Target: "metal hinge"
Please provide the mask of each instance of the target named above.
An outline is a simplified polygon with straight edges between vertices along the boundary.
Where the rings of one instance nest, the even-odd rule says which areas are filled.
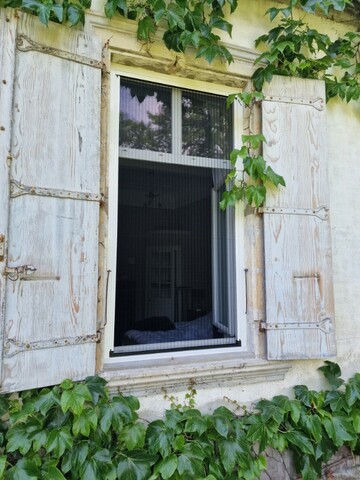
[[[4,342],[4,357],[10,358],[22,352],[52,348],[79,345],[87,343],[98,343],[101,337],[100,332],[93,334],[84,335],[73,337],[65,337],[46,340],[33,341],[31,342],[22,341],[10,338]]]
[[[21,266],[13,267],[6,266],[3,271],[3,276],[8,278],[9,280],[14,281],[25,278],[32,275],[37,269],[32,265],[25,265]]]
[[[260,322],[259,329],[260,331],[273,330],[281,330],[304,329],[315,329],[320,330],[327,334],[332,333],[333,329],[333,323],[330,317],[327,317],[317,322],[298,322],[278,323],[274,323]]]
[[[1,234],[0,237],[0,260],[1,262],[4,261],[5,251],[5,235]]]
[[[263,100],[263,101],[267,101],[281,103],[288,103],[300,105],[310,106],[318,110],[319,111],[323,111],[325,106],[323,98],[319,97],[309,100],[305,100],[301,98],[288,97],[272,96],[265,96]]]
[[[315,216],[322,220],[327,220],[328,216],[329,208],[325,206],[321,206],[313,209],[305,208],[294,208],[272,207],[260,207],[256,209],[256,213],[275,214],[299,215],[306,215]]]
[[[32,40],[24,34],[17,35],[16,43],[17,49],[24,52],[31,51],[35,51],[75,62],[81,64],[100,69],[102,69],[103,65],[101,61],[89,58],[82,55],[77,54],[64,51],[63,50],[47,46],[36,42]]]
[[[14,180],[10,180],[10,198],[16,198],[23,195],[33,195],[69,199],[90,201],[101,202],[103,197],[101,194],[98,194],[86,192],[78,192],[65,190],[45,188],[41,187],[27,186],[20,183]]]

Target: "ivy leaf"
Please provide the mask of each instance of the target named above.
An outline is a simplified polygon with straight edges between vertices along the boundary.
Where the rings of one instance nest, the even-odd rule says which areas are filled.
[[[34,461],[26,458],[22,458],[17,461],[15,466],[10,469],[11,479],[14,480],[38,480],[41,476],[40,470]]]
[[[150,39],[151,35],[155,33],[156,30],[155,25],[153,19],[149,16],[145,16],[145,17],[139,20],[137,30],[137,39],[141,41],[146,42]]]
[[[57,467],[53,466],[51,466],[46,474],[48,479],[55,480],[66,480],[66,479],[59,469]]]
[[[156,456],[147,454],[144,450],[138,450],[132,452],[127,455],[120,453],[119,458],[116,469],[117,473],[117,478],[124,480],[147,480],[150,476],[151,470],[151,466],[156,462],[157,458]]]
[[[25,456],[31,448],[31,441],[28,437],[27,430],[27,424],[18,424],[13,427],[7,432],[6,437],[8,441],[6,447],[6,452],[14,452],[18,450],[21,454]]]
[[[229,474],[234,471],[235,466],[240,460],[242,458],[243,452],[239,442],[235,441],[228,440],[221,438],[223,439],[219,439],[218,444],[220,456],[222,463],[227,474]]]
[[[98,402],[100,397],[101,398],[106,398],[108,397],[108,393],[106,389],[106,384],[107,384],[106,380],[98,376],[91,376],[86,378],[84,382],[88,389],[92,397],[92,401],[95,406]]]
[[[197,433],[200,435],[207,431],[208,427],[208,423],[206,419],[202,416],[200,412],[196,410],[191,410],[187,413],[191,414],[187,420],[184,429],[187,432],[193,433]]]
[[[249,205],[255,205],[255,207],[259,207],[264,203],[266,196],[266,189],[264,185],[248,185],[246,188],[246,195]]]
[[[120,432],[124,422],[136,421],[137,417],[137,414],[131,410],[126,401],[123,397],[114,397],[111,403],[103,405],[100,409],[100,427],[103,432],[107,433],[112,425],[116,432]]]
[[[161,420],[156,420],[148,425],[146,437],[147,444],[149,445],[149,451],[151,454],[155,454],[159,452],[163,457],[168,457],[171,452],[171,445],[174,439],[174,431],[168,428],[166,424]]]
[[[358,372],[354,377],[350,378],[346,385],[345,390],[345,397],[348,404],[351,408],[354,404],[354,403],[360,399],[360,375]]]
[[[83,7],[79,4],[69,3],[67,9],[67,17],[71,25],[74,26],[78,24],[84,25],[85,23],[85,11]]]
[[[60,400],[62,410],[65,414],[68,410],[76,415],[80,415],[83,410],[86,401],[92,401],[92,397],[90,392],[87,386],[83,384],[76,384],[73,389],[63,391],[61,397],[61,402]]]
[[[265,172],[265,174],[268,180],[277,187],[278,187],[278,185],[286,186],[284,178],[276,173],[270,166],[267,166]]]
[[[322,371],[322,372],[332,388],[336,389],[341,386],[344,382],[344,380],[340,378],[341,374],[341,370],[338,364],[335,363],[330,361],[325,361],[325,365],[318,368],[318,370]]]
[[[124,442],[126,448],[130,451],[144,447],[145,440],[146,428],[143,423],[139,422],[131,425],[126,425],[122,430],[119,435],[119,440]]]
[[[313,446],[307,436],[306,436],[302,433],[298,431],[288,431],[290,432],[285,432],[284,435],[289,444],[292,444],[298,447],[300,451],[304,454],[314,455],[314,450]]]
[[[170,456],[163,459],[161,461],[156,467],[156,473],[160,473],[162,479],[167,480],[172,478],[177,468],[178,464],[178,460],[176,455],[175,454],[171,454]]]
[[[178,27],[182,30],[185,30],[186,26],[185,27],[184,16],[184,9],[179,6],[178,4],[174,3],[170,3],[167,9],[166,16],[167,20],[169,24],[169,28],[172,29]]]
[[[73,433],[76,437],[80,432],[84,437],[89,437],[91,430],[96,430],[98,420],[98,416],[95,410],[88,408],[83,410],[80,415],[75,417],[72,428]]]
[[[310,457],[308,455],[304,455],[302,459],[302,465],[301,472],[303,480],[318,480],[321,470],[320,468],[320,473],[318,468],[316,468],[316,464],[314,460]]]
[[[201,449],[194,443],[186,443],[184,447],[178,458],[178,465],[177,470],[179,474],[185,478],[196,478],[204,476],[204,462],[203,464],[204,455]]]
[[[58,393],[55,388],[51,389],[46,388],[41,390],[37,398],[34,403],[35,410],[40,411],[43,416],[46,416],[50,409],[56,405],[60,405],[60,397]]]
[[[285,410],[272,401],[266,400],[260,400],[256,405],[256,407],[260,412],[263,422],[265,423],[272,419],[279,425],[284,419]]]
[[[59,430],[55,429],[50,432],[45,446],[47,453],[54,452],[57,457],[61,457],[68,448],[70,450],[73,446],[73,438],[68,428],[64,427]]]
[[[311,436],[316,442],[320,442],[323,436],[323,432],[322,423],[320,419],[317,415],[308,414],[303,412],[300,417],[300,424],[308,436]]]
[[[334,415],[328,418],[324,418],[323,424],[327,433],[337,447],[341,447],[346,441],[356,441],[357,439],[351,420],[347,417],[338,415]]]

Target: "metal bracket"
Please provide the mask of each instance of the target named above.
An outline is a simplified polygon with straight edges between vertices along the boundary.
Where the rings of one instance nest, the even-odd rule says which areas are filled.
[[[1,262],[4,261],[5,253],[5,235],[1,234],[0,237],[0,260]]]
[[[102,194],[98,194],[85,192],[77,192],[65,190],[44,188],[40,187],[27,186],[20,183],[14,180],[10,180],[10,198],[16,198],[25,195],[33,195],[50,197],[71,199],[78,200],[83,200],[90,201],[101,202],[103,197]]]
[[[326,317],[316,322],[303,322],[275,323],[260,322],[260,326],[259,327],[260,331],[273,330],[282,330],[303,329],[315,329],[320,330],[329,335],[333,330],[333,325],[332,321],[330,317]]]
[[[3,271],[3,276],[8,278],[8,279],[12,281],[16,281],[20,279],[25,279],[29,276],[33,275],[33,274],[37,269],[32,265],[22,265],[24,266],[10,267],[6,266]]]
[[[315,209],[297,208],[269,207],[261,207],[255,210],[257,213],[274,214],[302,215],[308,215],[317,217],[322,220],[327,220],[328,216],[329,208],[325,206],[321,206]]]
[[[57,338],[48,340],[44,340],[29,342],[16,340],[11,338],[7,339],[4,343],[4,357],[9,358],[13,357],[21,352],[37,350],[60,347],[84,344],[87,343],[96,343],[100,341],[100,333],[98,332],[95,334],[91,334],[73,337],[69,337]]]
[[[32,40],[24,34],[19,34],[16,39],[16,45],[19,50],[24,52],[31,51],[38,51],[38,52],[54,56],[77,63],[100,69],[102,69],[103,66],[101,61],[96,60],[80,55],[68,52],[55,48],[43,45]]]
[[[324,99],[320,97],[310,100],[305,100],[302,98],[283,97],[277,96],[265,96],[263,100],[264,101],[276,102],[281,103],[290,103],[300,105],[310,106],[314,108],[319,111],[323,111],[324,109]]]

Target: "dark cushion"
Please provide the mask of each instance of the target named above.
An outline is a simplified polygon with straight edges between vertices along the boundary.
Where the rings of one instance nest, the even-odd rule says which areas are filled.
[[[169,318],[164,316],[152,316],[154,317],[149,317],[141,321],[135,323],[132,328],[136,330],[143,331],[164,331],[171,330],[175,329],[175,325],[171,322]]]

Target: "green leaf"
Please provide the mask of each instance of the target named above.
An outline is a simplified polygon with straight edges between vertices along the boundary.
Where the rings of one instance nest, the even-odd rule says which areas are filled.
[[[10,470],[11,476],[11,480],[37,480],[42,477],[39,469],[35,462],[29,459],[25,458],[21,458],[21,459],[17,461],[15,466]]]
[[[6,447],[6,452],[14,452],[18,450],[21,454],[25,456],[31,448],[31,441],[28,437],[27,426],[26,424],[19,424],[9,429],[6,435],[8,441]]]
[[[172,478],[177,468],[178,464],[178,460],[176,454],[172,454],[168,457],[163,459],[156,468],[156,472],[158,472],[161,474],[161,478],[165,480]]]
[[[79,24],[84,25],[85,23],[85,11],[83,7],[79,4],[73,3],[69,3],[67,9],[67,17],[71,25],[74,26]]]
[[[264,185],[248,185],[246,188],[246,195],[249,205],[255,205],[255,207],[259,207],[264,203],[266,196],[266,189]]]
[[[92,401],[92,397],[90,392],[87,386],[83,384],[76,384],[73,389],[63,391],[60,402],[62,410],[65,414],[68,410],[76,415],[80,415],[84,409],[84,405],[86,401]]]
[[[5,455],[1,455],[0,458],[0,477],[1,479],[4,478],[4,475],[7,464],[7,456]]]
[[[249,144],[251,148],[256,149],[260,146],[262,142],[266,142],[264,135],[260,134],[255,135],[255,134],[251,135],[243,135],[242,138],[242,143],[247,144]]]
[[[92,397],[92,401],[95,406],[98,402],[100,397],[101,398],[108,398],[109,394],[108,389],[107,391],[106,384],[107,384],[106,380],[101,377],[97,376],[88,376],[84,381],[84,382],[88,389]]]
[[[330,361],[325,361],[325,365],[318,368],[322,372],[332,388],[336,389],[344,383],[344,380],[340,378],[341,374],[341,370],[338,364],[335,363]]]
[[[47,473],[47,478],[53,480],[66,480],[66,479],[59,469],[57,467],[53,466],[51,467],[50,467]]]
[[[269,166],[267,166],[265,172],[265,174],[268,180],[269,181],[277,187],[278,187],[278,185],[286,186],[284,178],[273,171],[273,169]]]
[[[304,454],[314,455],[314,450],[313,446],[307,436],[306,436],[302,433],[298,431],[288,431],[290,432],[285,432],[284,435],[289,444],[292,444],[299,448],[300,451]]]
[[[162,457],[168,457],[171,452],[171,445],[174,439],[175,435],[173,430],[168,428],[168,426],[161,420],[156,420],[148,425],[146,437],[147,444],[149,445],[149,452],[152,454],[160,453]]]
[[[151,35],[155,33],[156,29],[153,19],[149,16],[147,16],[139,20],[137,30],[137,39],[141,41],[146,42],[151,38]]]
[[[35,410],[40,411],[43,416],[46,416],[50,409],[55,406],[60,404],[60,397],[58,392],[54,388],[50,389],[46,388],[46,389],[41,390],[37,398],[34,403]]]
[[[98,416],[95,410],[91,408],[87,408],[80,413],[80,415],[75,417],[72,428],[73,433],[76,437],[80,433],[86,437],[90,437],[91,430],[95,431],[97,426],[98,420]]]
[[[346,441],[355,441],[357,438],[350,418],[343,416],[337,415],[333,415],[328,418],[324,418],[323,424],[327,433],[337,447],[341,447]]]
[[[345,388],[345,397],[347,402],[350,407],[354,405],[356,401],[360,400],[360,375],[358,372],[354,377],[350,378]]]
[[[170,30],[175,28],[178,27],[182,30],[185,30],[186,26],[185,27],[184,16],[184,9],[181,8],[178,4],[174,3],[170,3],[168,6],[166,13],[166,17],[169,25]]]
[[[242,457],[243,453],[243,449],[241,447],[239,442],[230,440],[223,439],[219,439],[218,442],[220,457],[226,473],[230,474],[233,470]]]
[[[134,424],[125,426],[122,430],[119,435],[119,440],[124,442],[126,448],[130,451],[136,449],[142,448],[145,442],[146,426],[142,423],[138,422]]]
[[[55,429],[50,432],[45,446],[47,453],[54,451],[55,455],[58,457],[62,456],[67,449],[70,450],[73,446],[73,438],[68,428],[64,427],[59,430]]]
[[[100,407],[100,427],[103,432],[107,433],[112,425],[116,432],[120,432],[122,428],[124,423],[128,423],[137,419],[137,415],[128,405],[126,400],[122,397],[114,397],[111,402]]]
[[[124,480],[148,480],[150,476],[151,470],[151,466],[156,462],[157,458],[156,456],[147,454],[145,451],[140,450],[134,451],[125,456],[124,452],[119,454],[116,470],[117,470],[117,478]]]
[[[177,470],[179,474],[185,478],[194,478],[203,477],[205,472],[204,469],[204,462],[203,464],[204,455],[203,451],[194,443],[187,443],[178,457],[178,465]]]

